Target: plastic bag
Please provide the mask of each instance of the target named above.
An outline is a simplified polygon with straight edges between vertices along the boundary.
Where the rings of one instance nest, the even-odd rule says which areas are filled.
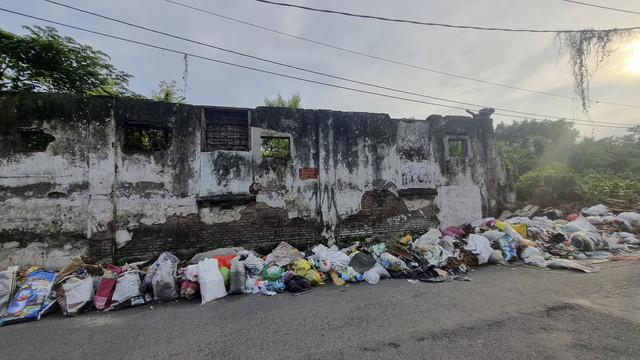
[[[187,279],[193,282],[197,282],[197,264],[193,264],[195,265],[189,265],[185,268],[182,268],[183,272]]]
[[[289,244],[283,241],[272,251],[270,260],[274,262],[280,266],[285,266],[296,263],[296,262],[304,257],[304,254]]]
[[[386,251],[386,244],[384,243],[379,243],[381,244],[373,245],[368,249],[373,257],[376,258],[380,257],[380,255]]]
[[[606,214],[609,212],[608,208],[604,205],[603,204],[599,204],[582,210],[583,213],[587,215],[596,216],[601,216]]]
[[[277,282],[280,278],[284,272],[284,269],[278,266],[269,266],[266,262],[263,266],[262,277],[262,279],[267,280],[265,281]]]
[[[363,275],[354,270],[352,267],[347,267],[347,268],[340,272],[341,279],[344,281],[355,282],[363,280]]]
[[[510,235],[506,234],[500,238],[499,242],[503,251],[505,255],[505,261],[517,260],[517,245],[515,241]]]
[[[198,263],[198,279],[202,300],[201,304],[204,304],[213,300],[226,296],[227,293],[224,285],[224,281],[222,275],[219,270],[217,259],[205,259]]]
[[[469,235],[467,246],[466,244],[465,249],[470,251],[474,254],[478,255],[478,263],[481,265],[486,263],[493,252],[493,250],[488,239],[480,235],[474,234]]]
[[[172,263],[171,259],[165,258],[158,267],[155,274],[152,279],[152,287],[155,301],[169,301],[178,298],[178,293],[176,287],[176,265]]]
[[[226,255],[215,255],[211,258],[218,260],[218,266],[221,267],[225,267],[230,269],[231,265],[231,261],[238,255],[233,254],[230,254]]]
[[[142,296],[142,294],[139,290],[141,284],[140,271],[136,270],[130,270],[122,273],[118,276],[114,292],[112,298],[112,303],[110,308],[123,308],[143,304],[144,301],[140,302],[139,300]],[[132,299],[136,299],[138,301],[132,301]]]
[[[140,292],[144,294],[152,291],[152,280],[156,273],[157,269],[162,263],[165,259],[169,259],[177,268],[177,264],[179,263],[179,259],[170,253],[168,252],[163,252],[157,259],[149,268],[141,285]]]
[[[248,274],[253,275],[260,275],[262,272],[264,262],[260,259],[255,256],[250,254],[247,257],[244,261],[244,265],[246,269]]]
[[[424,251],[429,251],[428,247],[438,242],[438,240],[442,237],[442,233],[438,229],[432,228],[426,233],[421,236],[414,244],[414,248],[418,248]],[[449,235],[454,234],[455,233],[448,233]]]
[[[372,268],[368,270],[363,274],[363,278],[367,283],[372,284],[374,285],[378,283],[381,277],[390,277],[389,273],[381,264],[377,263]]]
[[[313,269],[308,270],[303,276],[309,280],[311,285],[314,286],[320,285],[324,285],[324,283],[322,279],[317,270]]]
[[[313,254],[313,255],[309,256],[308,259],[319,261],[327,260],[328,259],[330,250],[325,245],[321,244],[314,246],[311,250]]]
[[[183,298],[189,300],[195,298],[195,297],[200,291],[199,284],[190,280],[186,280],[184,281],[183,281],[180,287],[180,298]]]
[[[527,235],[527,227],[526,223],[518,223],[520,224],[515,224],[511,225],[511,228],[517,232],[521,237],[526,239]]]
[[[245,292],[245,267],[244,262],[239,258],[241,257],[237,257],[232,260],[230,271],[230,277],[229,294],[241,294]]]
[[[6,312],[9,301],[13,298],[16,286],[17,274],[18,273],[16,269],[9,269],[11,270],[1,271],[0,274],[0,320]]]
[[[219,270],[223,278],[225,287],[229,287],[230,281],[230,269],[226,267],[220,267],[219,265]]]
[[[376,260],[372,257],[362,252],[359,252],[352,254],[351,259],[348,265],[356,271],[362,274],[367,271],[371,269],[376,264]]]
[[[305,259],[301,259],[296,262],[292,267],[296,275],[304,276],[306,273],[308,271],[312,268],[309,262]]]
[[[27,275],[24,283],[15,294],[12,301],[9,304],[2,324],[7,324],[31,320],[36,320],[40,318],[41,312],[45,304],[45,299],[49,293],[52,287],[55,273],[43,270],[34,270]]]
[[[393,270],[402,270],[408,268],[405,262],[402,260],[394,256],[389,253],[385,252],[380,255],[380,261],[385,268]]]
[[[350,257],[346,254],[340,251],[338,247],[334,245],[329,250],[327,259],[331,264],[332,268],[335,269],[343,267],[347,267],[350,261]]]
[[[632,226],[640,226],[640,213],[632,212],[624,212],[619,214],[616,218],[624,221],[629,223]]]
[[[69,276],[62,281],[62,288],[64,293],[64,297],[59,295],[58,300],[61,308],[64,315],[70,316],[74,316],[83,310],[87,310],[91,308],[94,295],[93,282],[91,277],[83,268],[72,275]]]
[[[103,310],[107,308],[111,305],[112,297],[115,290],[118,275],[122,270],[121,268],[112,265],[108,265],[107,269],[105,270],[100,282],[99,286],[94,297],[94,304],[95,308],[99,310]]]
[[[294,293],[302,292],[311,290],[311,285],[308,279],[298,275],[295,275],[289,279],[285,284],[287,291]]]
[[[329,272],[331,269],[331,263],[327,260],[315,260],[313,263],[317,270],[324,273]]]
[[[608,247],[608,243],[597,233],[588,231],[579,231],[571,234],[570,238],[571,244],[581,251],[585,252],[589,252]]]

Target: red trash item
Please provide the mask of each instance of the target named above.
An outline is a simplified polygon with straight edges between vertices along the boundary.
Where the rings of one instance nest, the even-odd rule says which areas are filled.
[[[111,305],[112,297],[114,293],[117,281],[118,275],[122,272],[122,268],[111,265],[108,265],[107,269],[105,270],[98,288],[94,297],[94,304],[95,308],[99,310],[103,310],[107,308]]]
[[[572,221],[576,220],[579,216],[578,214],[571,214],[567,216],[566,220],[568,221]]]
[[[184,280],[186,281],[183,281],[180,287],[180,297],[182,298],[189,299],[193,299],[195,296],[200,294],[199,283],[188,280]]]
[[[215,255],[211,258],[219,260],[218,261],[218,266],[221,267],[226,267],[230,269],[231,267],[231,260],[235,258],[237,256],[233,254],[228,254],[230,255]]]

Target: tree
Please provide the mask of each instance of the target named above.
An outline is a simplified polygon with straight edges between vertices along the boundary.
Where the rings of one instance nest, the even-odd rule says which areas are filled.
[[[177,88],[177,82],[173,79],[170,84],[165,81],[160,81],[158,86],[159,90],[157,91],[153,90],[151,91],[153,100],[160,101],[175,103],[183,104],[187,98],[181,94],[184,94],[183,89]]]
[[[37,91],[107,95],[116,95],[141,96],[128,89],[128,82],[132,75],[117,69],[107,61],[111,59],[107,54],[88,45],[80,44],[71,37],[60,35],[54,27],[24,26],[30,33],[22,36],[0,29],[0,91]]]
[[[286,100],[281,95],[278,91],[276,98],[272,100],[266,97],[264,99],[265,106],[272,107],[280,107],[295,108],[299,108],[301,100],[301,96],[299,92],[292,94],[290,98]]]

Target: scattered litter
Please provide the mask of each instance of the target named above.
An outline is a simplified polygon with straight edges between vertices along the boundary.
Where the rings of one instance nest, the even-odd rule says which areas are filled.
[[[34,266],[20,270],[15,266],[0,272],[0,325],[36,319],[58,307],[65,315],[74,316],[91,309],[110,311],[161,301],[199,299],[204,304],[231,294],[248,294],[272,296],[287,291],[297,296],[309,293],[315,286],[340,286],[339,291],[347,291],[348,283],[364,281],[377,286],[384,278],[405,279],[410,283],[446,283],[454,281],[471,281],[469,274],[485,264],[505,265],[514,263],[541,270],[565,269],[588,273],[600,271],[594,264],[609,261],[640,261],[638,232],[640,225],[640,214],[631,212],[614,215],[603,205],[596,205],[565,217],[559,210],[538,208],[529,205],[509,218],[484,218],[461,227],[451,227],[441,231],[434,228],[423,234],[403,234],[378,243],[358,242],[329,247],[319,244],[302,251],[283,241],[266,256],[241,248],[222,248],[200,253],[186,262],[168,252],[162,252],[154,262],[142,262],[120,266],[104,265],[87,257],[75,257],[56,274]]]

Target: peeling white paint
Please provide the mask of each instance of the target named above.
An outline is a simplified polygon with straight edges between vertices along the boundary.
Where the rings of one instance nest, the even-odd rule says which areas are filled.
[[[209,225],[237,221],[241,219],[241,214],[244,209],[246,209],[246,206],[236,206],[229,209],[223,209],[219,207],[213,207],[203,208],[199,209],[199,215],[202,222]]]
[[[126,245],[130,240],[131,242],[132,238],[133,234],[128,232],[126,229],[121,229],[116,231],[115,236],[116,248],[119,249]]]

